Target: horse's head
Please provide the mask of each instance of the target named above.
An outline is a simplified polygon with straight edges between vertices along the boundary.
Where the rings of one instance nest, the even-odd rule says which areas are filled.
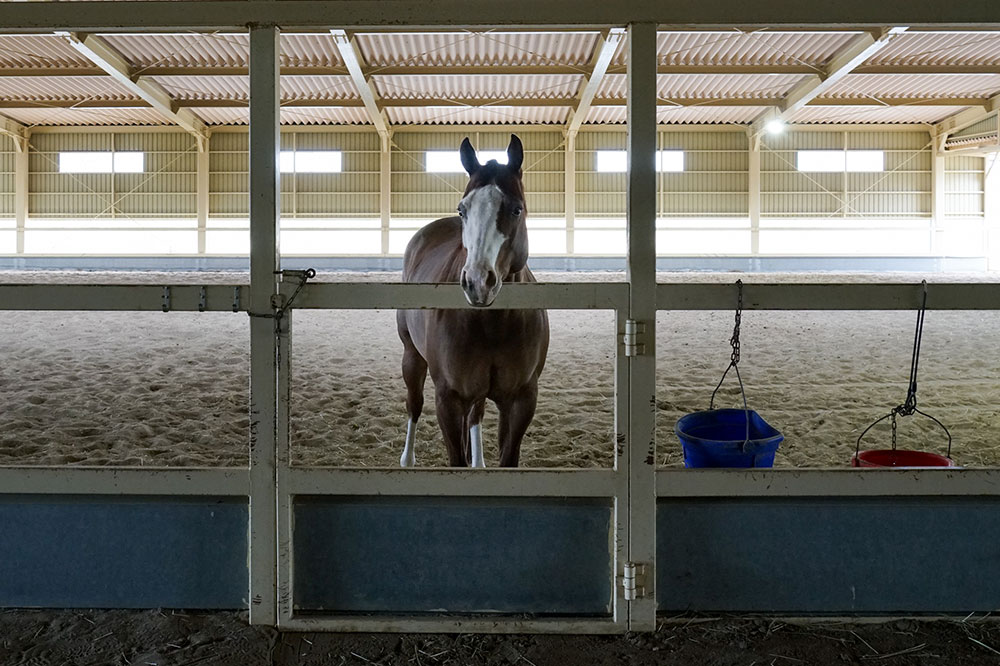
[[[507,276],[521,270],[527,262],[528,248],[526,225],[526,209],[522,179],[523,146],[517,135],[512,135],[507,151],[508,164],[502,165],[493,160],[481,165],[468,138],[463,140],[460,151],[462,164],[471,178],[458,208],[462,223],[462,242],[466,252],[466,261],[461,273],[461,284],[470,305],[483,307],[491,305]]]

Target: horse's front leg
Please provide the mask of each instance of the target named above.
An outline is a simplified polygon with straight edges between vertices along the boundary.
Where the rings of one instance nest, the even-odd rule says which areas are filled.
[[[534,416],[537,400],[537,378],[533,378],[529,383],[523,386],[516,392],[497,401],[499,415],[500,467],[518,467],[520,448],[524,436]]]
[[[470,463],[473,468],[486,468],[482,440],[481,426],[485,408],[485,398],[474,403],[468,415],[466,425],[468,433],[468,438],[470,446],[468,452]]]
[[[466,428],[467,416],[469,409],[465,400],[454,390],[447,388],[438,388],[436,392],[436,399],[437,417],[449,458],[449,465],[453,467],[468,467],[466,444],[470,433]]]

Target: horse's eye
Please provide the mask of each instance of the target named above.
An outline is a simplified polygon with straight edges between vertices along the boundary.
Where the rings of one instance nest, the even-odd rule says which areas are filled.
[[[515,217],[520,217],[523,211],[522,207],[518,206],[513,209],[512,214]]]

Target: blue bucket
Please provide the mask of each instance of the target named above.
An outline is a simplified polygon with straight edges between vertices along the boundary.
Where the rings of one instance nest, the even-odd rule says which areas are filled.
[[[733,468],[772,467],[776,451],[785,437],[753,410],[733,409],[718,409],[692,413],[680,418],[674,429],[683,446],[685,468]],[[747,415],[749,415],[749,441],[747,441]]]

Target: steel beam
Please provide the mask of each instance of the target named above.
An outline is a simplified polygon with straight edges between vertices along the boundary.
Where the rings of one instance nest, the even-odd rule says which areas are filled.
[[[95,1],[67,3],[10,2],[0,17],[0,32],[33,33],[60,30],[94,32],[178,32],[190,30],[242,30],[253,24],[280,24],[286,30],[325,28],[334,25],[349,29],[389,27],[424,28],[442,27],[473,28],[532,27],[601,29],[610,25],[645,23],[704,28],[763,27],[831,27],[887,25],[978,27],[1000,27],[1000,8],[989,2],[961,2],[944,7],[936,0],[873,2],[869,0],[845,0],[835,3],[803,3],[798,0],[778,0],[762,5],[733,0],[706,3],[653,0],[628,0],[580,3],[576,0],[510,0],[500,3],[490,0],[395,0],[389,6],[382,0],[357,0],[333,3],[322,0],[250,1],[184,0],[170,3],[141,1],[123,12],[120,5]]]
[[[162,495],[246,497],[248,491],[248,473],[246,469],[219,468],[97,468],[60,466],[56,467],[0,467],[0,494],[63,495]]]
[[[379,107],[377,99],[378,95],[370,79],[366,77],[363,71],[363,58],[354,38],[350,36],[342,29],[332,29],[331,33],[340,54],[345,63],[366,110],[370,121],[383,139],[386,142],[391,133],[388,123]]]
[[[934,126],[934,132],[941,142],[941,146],[950,134],[982,120],[992,113],[1000,113],[1000,93],[989,98],[980,100],[973,108],[966,109],[945,119]]]
[[[585,82],[573,111],[566,130],[573,136],[578,132],[586,117],[600,87],[612,59],[623,39],[625,34],[624,28],[612,28],[601,35],[593,53],[590,71],[585,78]]]
[[[855,38],[833,56],[829,64],[822,68],[822,72],[806,78],[791,90],[781,102],[777,111],[771,110],[763,114],[753,122],[754,134],[760,134],[765,123],[776,120],[782,121],[812,101],[818,98],[866,60],[889,44],[894,36],[905,32],[906,27],[881,28],[878,32],[867,32]]]
[[[209,134],[208,129],[204,122],[188,109],[178,108],[175,102],[162,86],[149,78],[135,75],[126,59],[103,39],[97,36],[70,32],[66,37],[71,46],[93,62],[116,81],[146,102],[161,115],[193,134],[199,142],[199,150],[203,149]]]

